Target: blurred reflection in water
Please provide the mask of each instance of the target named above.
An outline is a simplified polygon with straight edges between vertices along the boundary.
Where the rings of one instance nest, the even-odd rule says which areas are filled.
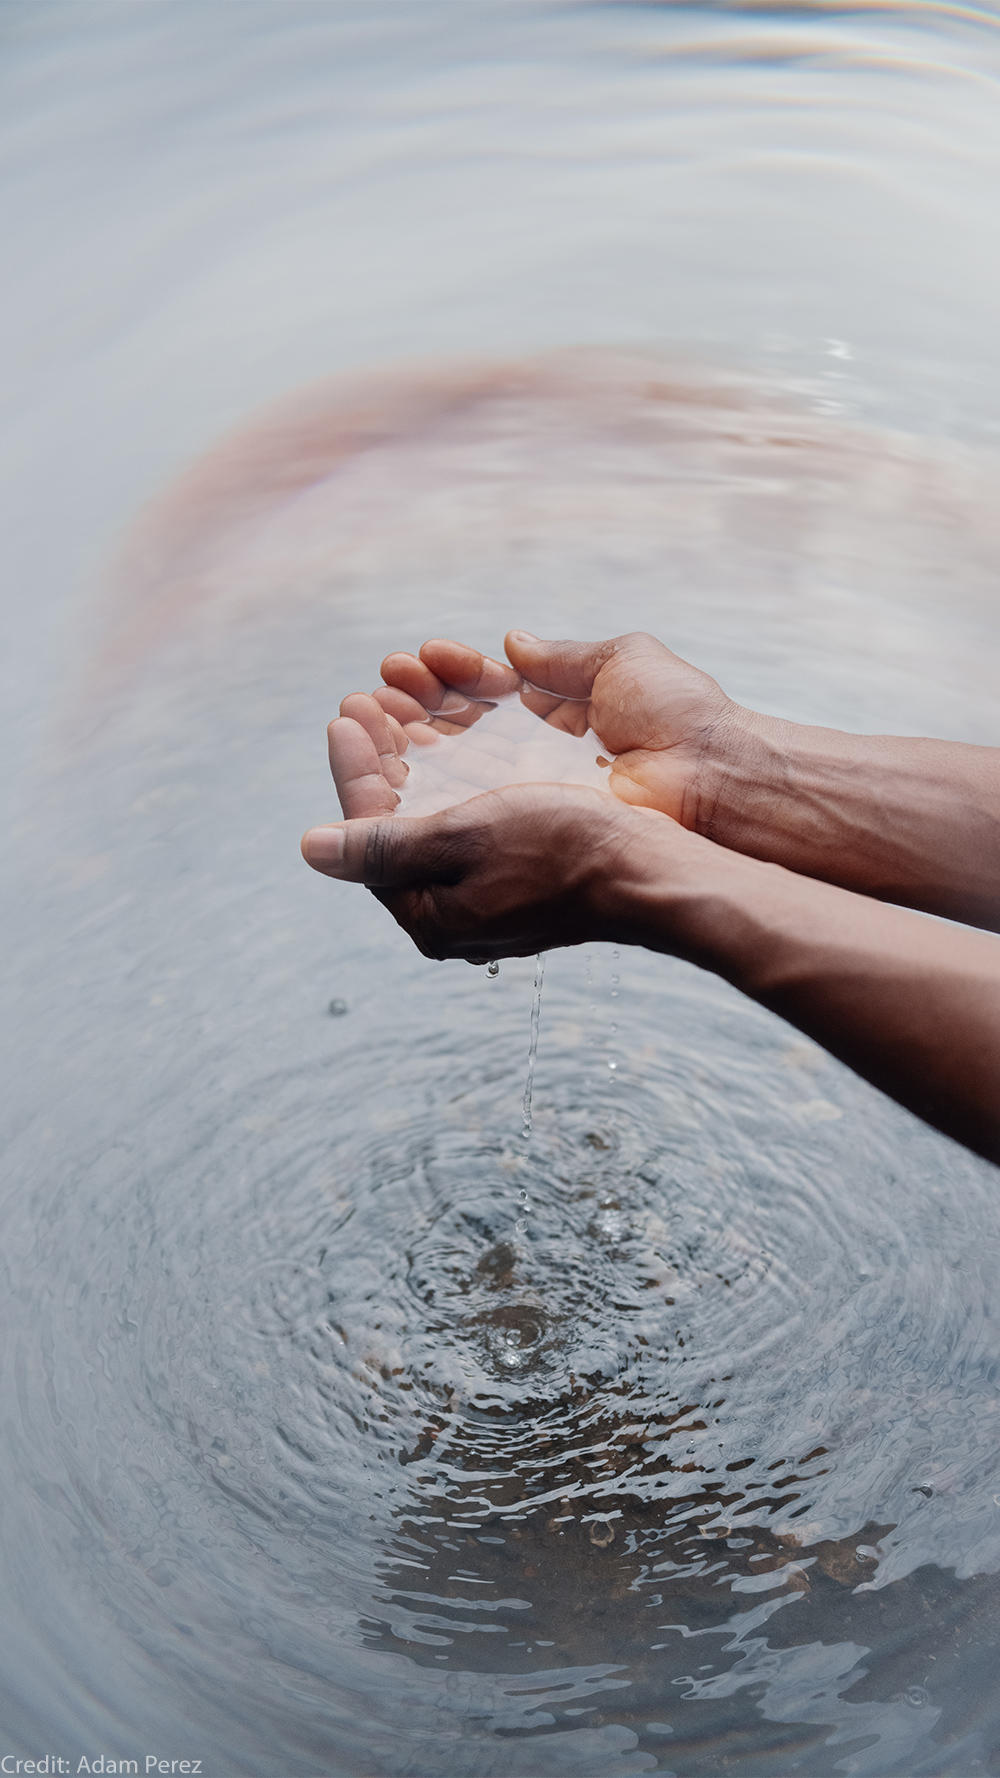
[[[420,960],[368,896],[310,877],[297,858],[299,832],[332,809],[322,725],[345,690],[370,684],[387,647],[453,632],[495,650],[508,623],[573,635],[647,627],[708,668],[744,702],[850,727],[997,740],[993,370],[963,371],[993,286],[939,232],[897,336],[879,319],[886,247],[877,230],[834,301],[808,260],[806,138],[829,130],[829,178],[862,182],[887,214],[931,210],[921,150],[945,180],[963,150],[937,215],[985,190],[995,148],[990,23],[930,11],[886,17],[673,12],[662,8],[93,10],[94,40],[15,14],[13,64],[34,82],[39,181],[67,168],[66,130],[105,97],[107,183],[123,209],[104,264],[66,199],[64,252],[94,269],[81,319],[108,328],[106,343],[64,335],[63,384],[35,371],[9,436],[20,440],[18,476],[73,459],[78,500],[53,524],[52,496],[36,479],[25,532],[45,597],[12,625],[40,749],[20,781],[13,894],[2,1419],[5,1731],[17,1754],[202,1757],[206,1773],[967,1773],[995,1765],[999,1746],[1000,1361],[991,1297],[1000,1253],[997,1173],[921,1126],[733,991],[667,959],[559,953],[548,964],[528,1163],[518,1133],[533,963],[486,973]],[[152,505],[74,634],[95,641],[43,714],[46,624],[118,511],[177,454],[287,379],[359,358],[441,344],[428,317],[459,313],[476,358],[317,383],[237,434]],[[289,238],[269,222],[258,239],[222,184],[217,144],[240,134],[249,164],[290,122],[272,176],[316,278],[380,242],[407,270],[369,287],[312,294],[312,334],[282,288]],[[686,123],[687,180],[711,192],[704,240],[768,215],[798,333],[767,348],[751,268],[725,295],[709,265],[676,255],[677,229],[695,226],[670,155]],[[164,242],[171,193],[184,213],[164,262],[161,305],[121,290],[110,304],[117,267],[137,276],[128,160],[114,160],[136,141],[144,181],[161,142],[163,184],[151,211]],[[634,318],[670,269],[677,317],[657,329],[702,340],[701,352],[575,351],[504,360],[511,337],[649,336]],[[637,239],[648,242],[637,132],[665,226],[643,265],[610,254],[627,192]],[[238,268],[204,223],[204,261],[192,252],[190,184],[243,240]],[[489,292],[455,217],[489,233],[508,283]],[[329,147],[317,212],[300,182],[307,147]],[[497,197],[486,223],[480,132],[495,129]],[[21,266],[22,338],[44,339]],[[964,346],[936,303],[959,288]],[[887,199],[890,111],[902,185]],[[518,1191],[531,1196],[530,1228],[512,1233]],[[551,168],[551,240],[536,167]],[[91,68],[92,89],[67,91],[70,72]]]

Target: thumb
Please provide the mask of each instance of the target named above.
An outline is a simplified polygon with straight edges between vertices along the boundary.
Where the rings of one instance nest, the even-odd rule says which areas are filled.
[[[394,818],[365,818],[317,827],[306,833],[301,843],[302,856],[312,868],[335,879],[360,883],[374,889],[395,889],[428,884],[455,884],[465,873],[454,848],[441,831],[440,817]]]
[[[594,643],[570,641],[544,641],[524,631],[514,630],[505,637],[505,650],[513,666],[536,689],[552,693],[560,697],[583,700],[589,699],[595,677],[616,651],[616,642],[612,640]]]

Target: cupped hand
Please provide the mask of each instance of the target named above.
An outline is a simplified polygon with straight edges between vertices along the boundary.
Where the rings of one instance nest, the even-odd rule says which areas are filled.
[[[707,833],[718,791],[718,774],[738,743],[739,728],[754,719],[726,696],[712,677],[687,663],[649,634],[634,633],[598,643],[543,641],[524,631],[511,631],[504,642],[510,665],[494,661],[465,645],[444,639],[425,642],[418,655],[391,653],[381,665],[385,685],[372,694],[400,753],[409,742],[430,738],[432,732],[453,733],[475,721],[490,701],[517,691],[540,718],[575,735],[592,729],[613,759],[609,788],[624,802],[658,810],[691,829]],[[369,710],[366,719],[370,729],[378,719]]]
[[[311,830],[302,841],[304,859],[322,874],[367,885],[428,958],[458,958],[477,963],[605,938],[630,941],[634,913],[656,876],[660,849],[652,840],[679,831],[656,814],[615,804],[598,791],[572,786],[528,785],[490,792],[431,817],[394,817],[390,811]]]
[[[546,694],[526,686],[521,673],[457,642],[425,643],[420,657],[396,653],[388,657],[381,666],[386,682],[370,696],[355,692],[341,701],[340,716],[329,725],[328,736],[331,768],[345,817],[354,818],[393,812],[408,775],[407,751],[466,731],[501,699],[520,693],[524,704],[553,727],[581,736],[587,729],[586,702]],[[454,802],[464,801],[470,795],[469,779],[455,776]],[[434,659],[451,679],[442,679],[427,663]]]

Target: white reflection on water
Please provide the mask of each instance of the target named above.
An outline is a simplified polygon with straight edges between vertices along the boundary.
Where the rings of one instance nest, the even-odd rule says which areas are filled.
[[[449,630],[494,649],[508,621],[553,634],[651,627],[748,702],[814,721],[997,738],[995,423],[995,44],[988,18],[938,9],[856,14],[479,4],[12,9],[7,16],[8,238],[18,243],[7,313],[17,349],[4,437],[18,834],[8,1094],[3,1518],[9,1737],[30,1756],[41,1743],[202,1756],[215,1772],[712,1772],[727,1749],[745,1772],[970,1770],[996,1748],[997,1350],[990,1310],[1000,1244],[995,1172],[932,1134],[730,990],[668,960],[596,956],[593,996],[578,955],[552,958],[536,1083],[529,1230],[510,1242],[531,964],[505,964],[500,978],[415,958],[368,897],[306,876],[296,835],[333,806],[322,757],[323,722],[387,649]],[[82,573],[144,492],[256,401],[332,370],[445,348],[480,357],[317,388],[198,467],[135,531],[99,609],[79,605]],[[634,350],[502,361],[513,347],[631,341]]]

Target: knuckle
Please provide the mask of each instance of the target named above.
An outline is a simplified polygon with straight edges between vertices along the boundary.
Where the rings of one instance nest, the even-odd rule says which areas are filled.
[[[459,805],[444,813],[434,875],[436,883],[451,887],[457,886],[478,865],[489,842],[487,830],[491,825],[488,812],[480,808],[476,813],[476,827],[472,826],[465,805]],[[478,802],[486,799],[474,799]]]
[[[386,874],[387,857],[389,844],[389,828],[387,822],[378,821],[373,823],[367,830],[365,841],[364,866],[364,881],[370,885],[377,885],[383,882]]]

